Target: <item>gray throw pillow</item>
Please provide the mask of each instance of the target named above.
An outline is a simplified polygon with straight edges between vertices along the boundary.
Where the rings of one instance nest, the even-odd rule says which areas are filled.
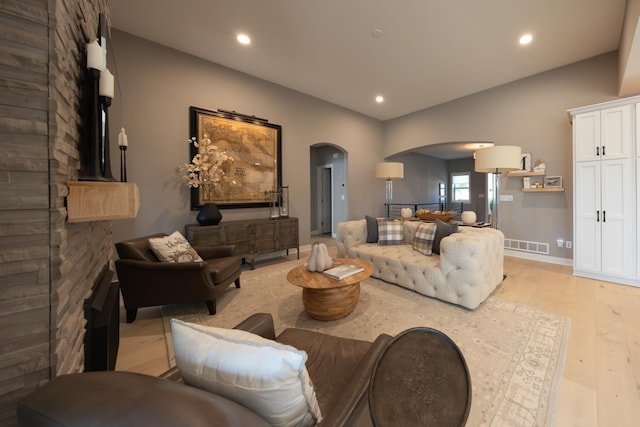
[[[378,233],[378,226],[377,219],[369,216],[365,216],[366,222],[367,233],[367,237],[366,242],[369,243],[377,243],[379,238]]]
[[[436,228],[435,239],[434,237],[432,252],[436,254],[440,254],[440,243],[441,239],[453,233],[458,232],[458,224],[452,224],[446,223],[436,218]]]

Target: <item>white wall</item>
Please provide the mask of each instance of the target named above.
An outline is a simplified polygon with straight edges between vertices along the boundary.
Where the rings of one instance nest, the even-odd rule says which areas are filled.
[[[353,219],[381,209],[384,202],[384,185],[374,191],[368,191],[374,172],[375,163],[381,160],[382,144],[382,125],[379,121],[288,89],[147,41],[119,31],[113,30],[110,54],[115,56],[116,69],[112,69],[118,85],[110,112],[111,152],[114,176],[119,176],[117,135],[121,125],[125,126],[129,137],[128,162],[128,180],[139,185],[141,205],[137,218],[113,222],[113,242],[156,232],[184,231],[184,224],[194,223],[196,213],[189,210],[189,189],[182,183],[178,167],[189,160],[189,125],[188,108],[192,106],[213,110],[220,108],[265,118],[271,122],[282,125],[283,185],[290,186],[290,215],[299,218],[301,245],[310,243],[310,195],[309,146],[322,142],[334,144],[350,152],[348,170],[349,194],[358,196],[349,199],[349,214]],[[222,210],[223,220],[268,217],[268,208]]]
[[[556,239],[572,240],[572,132],[566,109],[601,102],[617,98],[617,53],[611,53],[560,68],[488,90],[386,122],[383,154],[387,156],[420,146],[453,141],[492,141],[498,145],[519,145],[523,151],[532,153],[533,161],[540,159],[547,164],[547,175],[561,175],[564,179],[565,193],[521,193],[522,180],[518,178],[501,179],[501,194],[512,194],[515,200],[500,204],[500,229],[510,238],[550,243],[551,257],[572,258],[571,250],[555,248]]]

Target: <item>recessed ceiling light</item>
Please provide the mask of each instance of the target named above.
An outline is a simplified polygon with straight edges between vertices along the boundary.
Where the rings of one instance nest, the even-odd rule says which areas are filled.
[[[372,31],[372,36],[376,38],[378,38],[382,37],[383,33],[383,30],[378,28],[377,28],[373,30]]]
[[[520,45],[527,45],[531,43],[533,38],[532,34],[528,33],[526,33],[521,36],[519,40]]]
[[[238,34],[236,38],[238,42],[244,45],[249,45],[251,42],[251,40],[249,36],[245,34],[241,33],[242,34]]]
[[[381,95],[379,95],[375,97],[375,101],[378,103],[380,103],[384,102],[384,97]]]

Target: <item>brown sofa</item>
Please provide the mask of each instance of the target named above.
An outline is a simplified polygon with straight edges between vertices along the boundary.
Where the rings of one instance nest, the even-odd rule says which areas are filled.
[[[159,378],[139,374],[122,372],[93,372],[60,376],[20,402],[17,410],[19,426],[146,426],[188,426],[267,426],[266,422],[248,409],[220,396],[182,384],[179,371],[174,367]],[[323,418],[319,426],[372,426],[368,400],[368,391],[372,369],[378,357],[392,339],[389,335],[380,335],[373,343],[333,336],[295,328],[286,329],[276,337],[273,320],[270,314],[259,313],[250,317],[236,327],[305,351],[309,354],[306,365],[313,383]]]
[[[160,262],[149,246],[149,238],[165,237],[164,232],[117,243],[116,248],[120,259],[116,260],[115,264],[126,312],[127,324],[135,320],[138,308],[170,304],[175,304],[201,301],[206,302],[210,315],[216,314],[216,297],[226,290],[229,285],[235,282],[236,289],[240,287],[240,280],[242,257],[235,255],[236,248],[232,245],[220,246],[193,246],[204,262]]]

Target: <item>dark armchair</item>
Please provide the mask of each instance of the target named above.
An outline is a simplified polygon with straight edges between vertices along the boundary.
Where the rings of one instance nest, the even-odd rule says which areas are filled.
[[[211,315],[216,314],[216,297],[226,290],[233,281],[236,287],[240,289],[241,257],[235,255],[235,246],[230,245],[220,246],[194,246],[203,261],[199,262],[160,262],[150,247],[148,238],[165,237],[165,233],[160,233],[121,242],[115,245],[120,259],[116,260],[115,264],[126,312],[127,324],[135,320],[138,308],[144,307],[200,301],[205,301]]]

